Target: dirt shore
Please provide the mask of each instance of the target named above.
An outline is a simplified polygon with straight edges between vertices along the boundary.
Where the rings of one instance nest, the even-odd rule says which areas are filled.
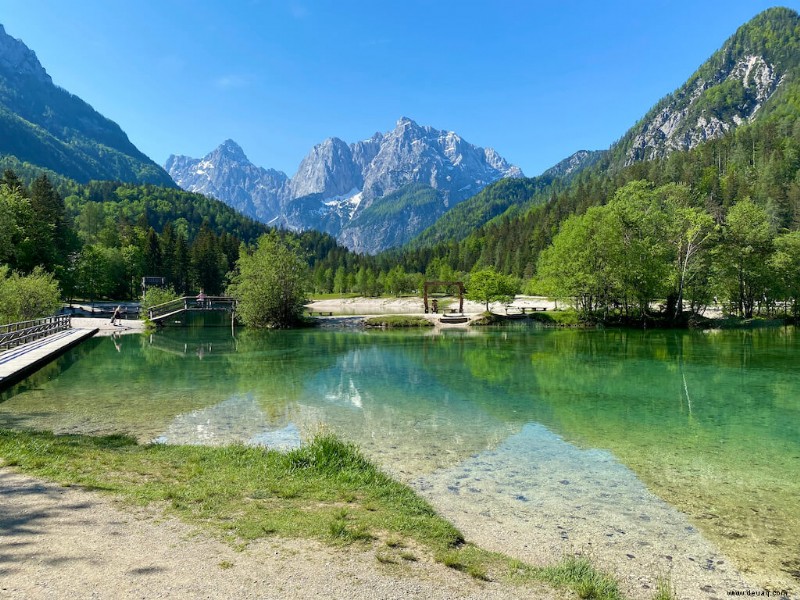
[[[218,598],[302,600],[318,598],[365,599],[424,598],[428,600],[561,598],[548,588],[519,588],[493,582],[482,582],[434,562],[417,550],[418,561],[387,565],[376,560],[376,549],[357,546],[339,548],[308,540],[269,539],[250,544],[241,552],[203,532],[157,512],[121,504],[106,495],[74,488],[66,488],[0,468],[0,530],[4,536],[0,552],[0,598],[50,599],[89,598],[100,599],[147,598],[214,599]]]

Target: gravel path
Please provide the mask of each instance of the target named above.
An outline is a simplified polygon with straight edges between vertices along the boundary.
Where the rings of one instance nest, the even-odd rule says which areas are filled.
[[[370,600],[403,598],[448,599],[501,599],[560,598],[548,589],[515,588],[496,583],[481,582],[433,562],[415,551],[420,560],[402,564],[383,564],[376,560],[375,549],[337,548],[306,540],[263,540],[238,551],[205,533],[176,520],[163,518],[157,512],[123,505],[105,495],[76,488],[65,488],[2,468],[0,478],[0,598],[53,599],[83,598],[102,599],[139,598],[179,598],[296,599],[333,598]]]
[[[112,325],[109,318],[96,318],[72,317],[71,322],[73,328],[90,329],[100,329],[96,335],[101,336],[109,336],[115,334],[141,333],[144,331],[144,321],[132,319],[130,320],[120,320],[118,325]]]

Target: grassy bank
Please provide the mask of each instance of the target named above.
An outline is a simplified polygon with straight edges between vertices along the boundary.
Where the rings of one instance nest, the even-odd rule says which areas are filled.
[[[582,321],[579,314],[573,310],[566,310],[562,311],[548,311],[534,312],[524,315],[505,315],[489,312],[484,312],[480,318],[472,322],[471,325],[476,326],[491,326],[511,324],[526,324],[531,322],[535,322],[546,326],[557,327],[584,327],[594,325],[593,323]]]
[[[388,316],[373,317],[366,319],[364,323],[366,327],[395,328],[405,328],[430,327],[434,326],[432,322],[422,317],[416,316],[394,315],[386,315]]]
[[[531,567],[501,554],[488,552],[464,541],[463,535],[409,488],[384,475],[353,446],[330,436],[319,436],[305,447],[285,453],[247,446],[210,447],[194,446],[140,445],[127,436],[98,437],[0,430],[0,457],[4,465],[60,483],[112,493],[137,505],[156,505],[190,523],[205,527],[237,546],[265,536],[311,538],[337,544],[364,544],[373,548],[380,562],[397,562],[418,560],[417,552],[427,553],[443,564],[481,580],[497,580],[520,585],[546,584],[572,590],[582,598],[614,599],[623,598],[614,579],[597,572],[585,558],[568,557],[550,568]]]

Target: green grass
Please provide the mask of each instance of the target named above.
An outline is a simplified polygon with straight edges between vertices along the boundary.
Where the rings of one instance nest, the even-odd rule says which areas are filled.
[[[534,321],[548,325],[560,327],[575,327],[584,325],[577,311],[570,309],[571,310],[555,311],[535,312],[529,315],[529,318]]]
[[[474,326],[491,326],[502,325],[527,324],[531,322],[536,322],[546,326],[557,327],[581,327],[587,325],[576,311],[570,309],[561,311],[539,311],[526,314],[524,318],[514,318],[506,315],[487,312],[482,313],[481,317],[470,324]]]
[[[363,457],[355,446],[328,435],[318,435],[311,443],[287,453],[238,445],[224,447],[143,445],[122,434],[100,437],[0,430],[0,458],[4,465],[63,484],[111,493],[135,505],[150,505],[209,530],[236,546],[267,536],[316,539],[339,545],[358,545],[375,549],[379,563],[416,562],[418,552],[427,553],[441,563],[481,581],[499,581],[519,585],[546,585],[573,590],[582,598],[613,600],[622,598],[613,579],[596,571],[585,558],[568,558],[549,568],[531,567],[509,557],[466,543],[462,534],[410,488],[388,477]],[[220,563],[223,570],[233,565]]]
[[[582,599],[623,599],[622,595],[615,580],[609,576],[596,570],[585,557],[572,556],[564,559],[557,565],[542,569],[540,573],[544,580],[558,587],[569,587]]]
[[[422,317],[416,316],[394,315],[383,316],[366,319],[365,324],[368,327],[400,328],[433,327],[433,323]]]
[[[354,447],[329,436],[319,436],[311,444],[287,453],[236,445],[218,448],[194,446],[140,445],[126,436],[95,437],[0,430],[0,453],[6,465],[65,484],[116,493],[134,504],[160,503],[186,521],[209,527],[234,541],[246,541],[269,535],[310,538],[349,543],[393,534],[400,539],[409,538],[433,549],[449,549],[463,544],[463,536],[409,488],[393,480],[369,463]]]
[[[677,600],[677,596],[674,588],[668,578],[658,577],[656,584],[656,591],[653,600]]]

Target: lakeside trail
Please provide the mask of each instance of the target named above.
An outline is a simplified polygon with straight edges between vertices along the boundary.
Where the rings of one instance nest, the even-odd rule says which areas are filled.
[[[270,538],[250,544],[240,552],[205,532],[173,518],[166,518],[157,510],[129,506],[103,494],[72,487],[66,488],[0,467],[0,531],[4,540],[0,549],[0,598],[52,599],[87,598],[103,599],[144,598],[216,599],[225,598],[275,600],[423,598],[427,600],[550,599],[565,597],[545,587],[519,587],[493,582],[481,582],[437,563],[420,550],[415,553],[420,560],[401,564],[380,564],[373,549],[362,546],[334,547],[311,540]]]

